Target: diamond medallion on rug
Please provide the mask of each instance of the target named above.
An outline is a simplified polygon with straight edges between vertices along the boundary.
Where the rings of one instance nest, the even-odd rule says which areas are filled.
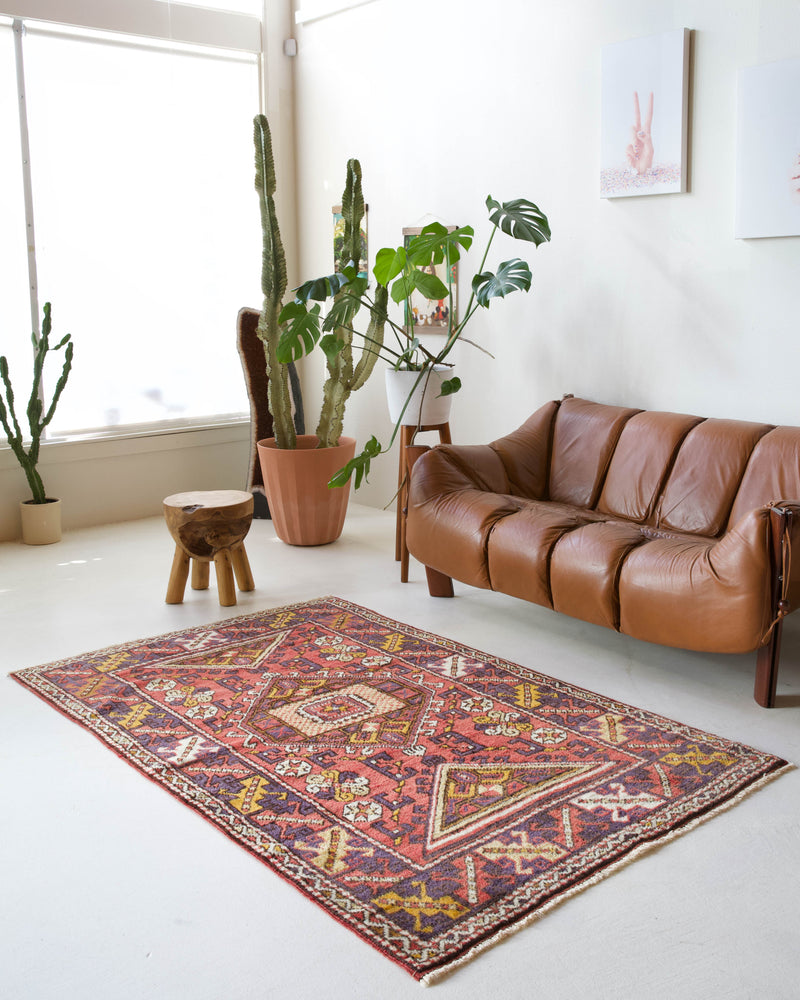
[[[429,982],[647,849],[662,843],[737,800],[790,766],[775,757],[595,694],[388,618],[338,598],[325,598],[131,643],[16,673],[15,678],[91,731],[123,758],[192,807],[416,978]]]

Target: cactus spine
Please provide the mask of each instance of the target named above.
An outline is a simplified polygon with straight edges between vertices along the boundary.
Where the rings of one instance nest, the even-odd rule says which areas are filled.
[[[72,365],[74,347],[69,333],[52,349],[49,340],[51,329],[51,304],[45,303],[41,335],[37,341],[36,334],[32,335],[34,350],[34,369],[32,389],[26,410],[30,434],[30,445],[26,448],[23,442],[23,434],[15,410],[15,402],[7,358],[0,356],[0,375],[3,385],[3,392],[0,396],[0,419],[9,444],[25,474],[32,493],[33,503],[44,504],[47,499],[41,476],[37,468],[43,431],[53,418],[57,404],[65,387]],[[66,347],[62,367],[49,408],[45,411],[41,396],[42,373],[46,357],[50,350],[57,351]]]
[[[276,181],[271,135],[267,119],[263,114],[254,118],[254,136],[256,169],[255,184],[259,199],[262,229],[262,268],[261,281],[264,300],[257,330],[258,336],[263,341],[268,381],[268,406],[273,418],[273,426],[277,447],[290,450],[296,446],[296,437],[291,410],[291,400],[287,366],[277,361],[277,349],[281,331],[278,319],[287,283],[287,274],[285,253],[280,234],[274,200]]]

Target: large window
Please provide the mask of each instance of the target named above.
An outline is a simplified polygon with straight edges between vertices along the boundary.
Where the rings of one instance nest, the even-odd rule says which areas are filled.
[[[50,434],[181,422],[200,423],[243,413],[247,406],[235,334],[236,311],[259,302],[260,233],[252,163],[252,117],[259,109],[259,52],[215,45],[196,45],[170,37],[172,22],[184,24],[196,7],[168,4],[169,18],[150,36],[127,30],[124,34],[27,19],[0,24],[0,116],[3,192],[0,207],[0,261],[4,289],[0,299],[0,353],[8,354],[15,383],[29,385],[31,310],[28,294],[26,223],[14,53],[14,30],[21,42],[30,151],[30,179],[35,237],[35,274],[39,307],[51,301],[55,334],[73,333],[75,365]],[[233,33],[253,20],[230,14]],[[253,0],[229,0],[230,7],[252,9]],[[112,6],[148,8],[147,0]],[[202,34],[204,11],[198,15]]]

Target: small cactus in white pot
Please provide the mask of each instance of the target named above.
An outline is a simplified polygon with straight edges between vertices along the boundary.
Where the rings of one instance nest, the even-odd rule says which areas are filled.
[[[26,409],[27,428],[24,432],[16,412],[16,406],[7,357],[0,355],[0,378],[2,385],[0,396],[0,420],[9,445],[24,472],[33,497],[21,505],[23,521],[23,540],[38,543],[60,540],[60,502],[47,496],[38,465],[43,432],[52,419],[68,378],[72,365],[74,349],[70,334],[65,335],[55,346],[51,346],[51,306],[49,302],[44,305],[41,335],[32,334],[34,352],[33,361],[33,381]],[[62,368],[49,404],[46,408],[42,396],[42,377],[47,354],[64,349]],[[52,511],[45,510],[55,505],[58,515],[56,527],[50,525]]]

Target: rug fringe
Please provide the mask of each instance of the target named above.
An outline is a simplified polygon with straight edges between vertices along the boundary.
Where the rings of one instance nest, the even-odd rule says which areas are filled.
[[[591,886],[600,882],[645,854],[656,850],[732,807],[777,778],[796,768],[795,764],[789,763],[758,780],[729,799],[690,821],[659,840],[640,845],[624,857],[553,898],[530,914],[472,947],[458,958],[424,975],[419,981],[423,987],[435,985],[485,952],[534,923],[557,906]]]

